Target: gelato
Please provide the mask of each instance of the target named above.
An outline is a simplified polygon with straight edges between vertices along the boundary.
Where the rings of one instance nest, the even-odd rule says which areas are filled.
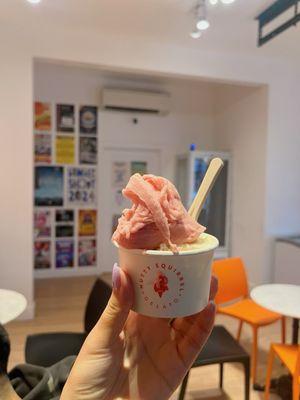
[[[178,252],[178,246],[194,242],[198,239],[200,234],[206,229],[193,219],[187,212],[182,203],[179,195],[174,185],[169,181],[162,177],[151,175],[140,175],[139,173],[132,175],[127,185],[123,191],[123,195],[133,202],[131,209],[125,209],[120,219],[119,219],[117,228],[113,235],[112,240],[118,243],[122,247],[130,249],[158,249],[161,245],[165,245],[174,252]]]

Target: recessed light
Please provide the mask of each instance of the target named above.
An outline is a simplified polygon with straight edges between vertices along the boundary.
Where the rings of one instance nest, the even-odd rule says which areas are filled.
[[[224,4],[230,4],[234,2],[236,0],[222,0],[220,1]]]
[[[196,39],[200,38],[202,34],[201,31],[197,30],[195,30],[191,32],[190,35],[191,38]]]
[[[209,0],[210,4],[212,5],[216,5],[218,2],[218,0]]]
[[[204,18],[201,18],[197,23],[197,28],[200,30],[205,30],[209,28],[210,24],[208,20]]]
[[[33,4],[37,4],[41,2],[41,0],[26,0],[30,3]]]

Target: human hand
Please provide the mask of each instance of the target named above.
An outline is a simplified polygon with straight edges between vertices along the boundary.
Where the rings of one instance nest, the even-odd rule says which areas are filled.
[[[210,302],[204,310],[194,315],[182,318],[177,318],[171,322],[167,319],[147,317],[129,310],[133,301],[133,289],[130,279],[126,273],[118,267],[114,265],[113,276],[113,292],[106,308],[96,325],[88,336],[77,358],[61,395],[61,400],[109,400],[118,399],[161,400],[168,399],[183,379],[208,338],[213,326],[215,314],[215,307],[213,300],[217,291],[217,280],[214,276],[211,281]]]

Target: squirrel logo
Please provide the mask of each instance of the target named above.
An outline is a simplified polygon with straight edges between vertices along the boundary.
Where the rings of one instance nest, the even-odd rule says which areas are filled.
[[[166,275],[165,275],[161,272],[159,272],[153,286],[154,290],[154,291],[158,293],[159,297],[162,297],[163,293],[169,290],[168,283],[168,279]]]

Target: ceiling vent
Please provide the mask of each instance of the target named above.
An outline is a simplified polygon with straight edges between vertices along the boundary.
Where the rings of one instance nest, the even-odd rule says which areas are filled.
[[[140,91],[116,89],[109,89],[107,88],[102,90],[101,103],[101,109],[109,110],[138,113],[143,113],[159,115],[167,115],[170,111],[170,97],[168,94]]]

